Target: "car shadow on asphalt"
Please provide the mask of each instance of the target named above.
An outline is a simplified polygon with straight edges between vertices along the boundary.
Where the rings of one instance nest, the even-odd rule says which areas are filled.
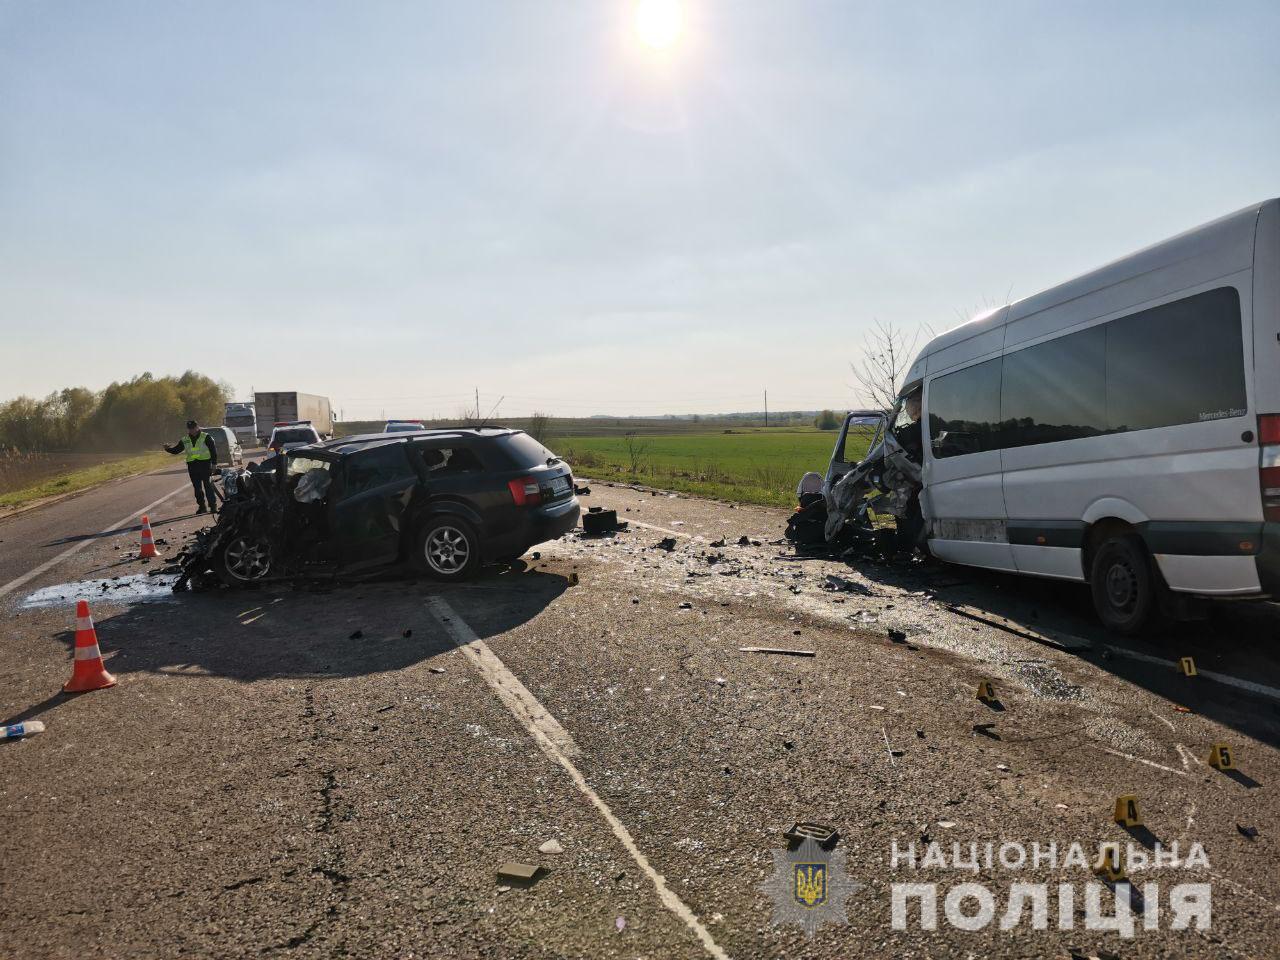
[[[1209,620],[1173,623],[1144,638],[1124,638],[1108,634],[1095,619],[1088,588],[1085,584],[1022,576],[929,561],[875,562],[864,560],[849,564],[868,580],[910,592],[921,592],[943,605],[969,608],[1012,623],[1016,635],[1065,633],[1092,646],[1067,652],[1133,686],[1140,687],[1168,701],[1170,712],[1188,712],[1202,715],[1271,746],[1280,747],[1280,701],[1203,677],[1186,677],[1173,667],[1180,657],[1192,656],[1201,670],[1207,669],[1271,687],[1280,687],[1280,660],[1273,639],[1280,631],[1280,605],[1269,603],[1209,603]],[[1144,661],[1143,656],[1170,662],[1170,666]]]
[[[452,585],[405,577],[353,584],[237,590],[223,589],[177,595],[172,601],[133,604],[113,614],[95,613],[95,624],[106,667],[123,684],[134,674],[156,674],[178,678],[223,677],[246,683],[275,678],[346,678],[401,670],[422,664],[456,648],[449,634],[428,610],[426,600],[433,596],[448,598],[466,591],[469,601],[484,600],[487,611],[485,636],[513,629],[538,615],[566,591],[567,577],[517,564],[486,569],[474,582]],[[57,707],[74,696],[56,693],[7,719],[5,724],[32,719]],[[65,629],[54,637],[67,647],[69,672],[75,630]]]

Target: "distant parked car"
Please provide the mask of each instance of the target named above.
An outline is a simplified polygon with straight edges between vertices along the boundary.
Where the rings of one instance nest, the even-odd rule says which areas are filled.
[[[224,425],[222,426],[204,427],[200,428],[212,437],[217,450],[218,459],[215,466],[227,466],[234,467],[243,463],[243,449],[232,428]]]
[[[288,423],[278,423],[274,426],[267,445],[269,450],[274,453],[286,452],[301,447],[321,442],[321,437],[310,421],[297,421]]]
[[[384,433],[410,432],[419,431],[424,429],[422,422],[418,420],[401,420],[395,419],[387,421],[383,429]]]
[[[338,438],[271,458],[271,466],[225,478],[227,499],[217,525],[202,532],[184,564],[184,578],[203,586],[211,575],[230,585],[312,576],[324,578],[379,569],[405,562],[432,578],[454,582],[473,576],[485,562],[512,562],[532,546],[558,538],[576,527],[580,513],[569,465],[524,432],[506,429],[423,430],[403,437],[380,434]]]

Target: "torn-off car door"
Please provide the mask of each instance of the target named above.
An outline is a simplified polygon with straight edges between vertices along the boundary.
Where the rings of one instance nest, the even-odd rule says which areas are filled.
[[[826,487],[826,496],[828,513],[825,530],[827,542],[836,541],[849,526],[865,533],[871,529],[870,513],[887,514],[897,518],[900,534],[906,534],[906,542],[899,542],[904,548],[916,545],[920,533],[919,494],[921,484],[920,441],[908,439],[920,435],[918,416],[910,417],[903,411],[908,395],[903,396],[889,418],[880,416],[867,455],[837,482]]]
[[[417,475],[408,462],[405,442],[395,442],[358,452],[345,459],[341,490],[338,501],[333,507],[333,528],[338,539],[342,567],[345,572],[394,562],[400,553],[402,520],[417,481]]]

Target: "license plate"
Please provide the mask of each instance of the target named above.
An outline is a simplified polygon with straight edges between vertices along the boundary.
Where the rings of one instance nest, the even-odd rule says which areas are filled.
[[[551,479],[550,486],[552,494],[557,496],[569,492],[571,484],[568,476],[562,476]]]

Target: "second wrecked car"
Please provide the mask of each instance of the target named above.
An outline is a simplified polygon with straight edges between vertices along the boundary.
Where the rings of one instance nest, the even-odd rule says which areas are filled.
[[[198,585],[214,578],[234,587],[273,580],[360,574],[407,562],[424,575],[443,580],[461,580],[475,574],[483,563],[513,561],[535,544],[558,538],[577,526],[580,510],[569,465],[521,430],[479,428],[356,436],[328,441],[278,455],[247,471],[224,471],[225,504],[217,525],[200,532],[182,562],[180,588],[190,581]]]

